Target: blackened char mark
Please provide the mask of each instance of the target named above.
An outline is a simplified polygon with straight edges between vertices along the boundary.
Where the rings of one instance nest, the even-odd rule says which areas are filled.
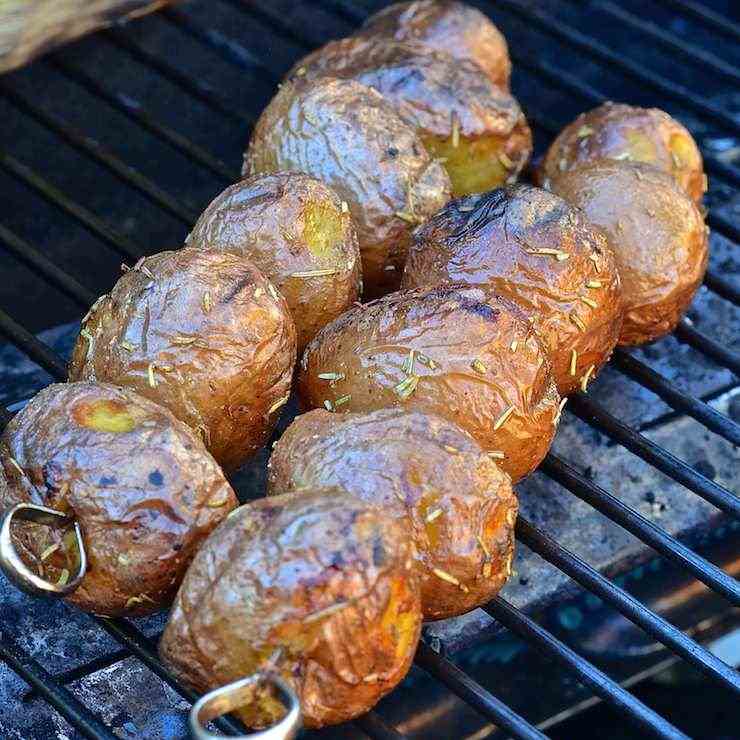
[[[247,275],[233,285],[230,291],[224,295],[221,302],[225,304],[229,302],[244,289],[252,284],[252,275]]]

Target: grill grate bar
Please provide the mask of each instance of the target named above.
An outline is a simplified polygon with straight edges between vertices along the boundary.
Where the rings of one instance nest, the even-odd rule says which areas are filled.
[[[67,376],[66,363],[53,351],[33,334],[19,324],[4,311],[0,309],[0,333],[4,334],[10,341],[30,358],[54,377],[63,382]]]
[[[673,333],[676,338],[700,351],[731,370],[735,375],[740,376],[740,356],[706,335],[696,330],[690,322],[684,317],[679,323]]]
[[[700,671],[736,694],[740,694],[740,674],[660,616],[645,608],[639,601],[622,589],[618,587],[581,559],[557,543],[520,515],[517,520],[516,527],[517,536],[525,545],[604,601],[610,604],[628,619]]]
[[[692,417],[711,430],[735,445],[740,445],[740,425],[702,401],[681,391],[672,383],[630,354],[618,348],[612,356],[612,361],[615,367],[644,387],[650,390],[671,406],[674,410],[682,412]]]
[[[54,55],[47,62],[65,77],[95,96],[101,98],[111,107],[139,124],[145,129],[188,157],[203,166],[223,180],[230,182],[238,178],[238,174],[220,160],[176,131],[156,120],[135,101],[122,94],[115,94],[110,92],[87,73],[63,60],[59,55]]]
[[[737,580],[696,553],[637,512],[624,504],[614,496],[578,472],[570,465],[550,452],[539,468],[542,472],[653,549],[668,560],[683,568],[718,594],[722,596],[735,606],[740,606],[740,585]]]
[[[740,25],[735,24],[728,18],[718,13],[689,0],[658,0],[659,3],[675,9],[700,21],[714,30],[727,35],[740,41]]]
[[[118,740],[116,736],[68,690],[57,683],[52,675],[48,672],[30,656],[23,651],[7,633],[0,631],[0,660],[4,660],[12,669],[71,724],[90,740]]]
[[[81,152],[110,171],[120,179],[138,190],[183,223],[190,225],[197,219],[198,214],[189,207],[184,205],[163,190],[149,179],[92,140],[77,131],[73,127],[35,105],[4,82],[0,81],[0,93],[16,107],[56,134],[76,150]]]
[[[497,597],[483,608],[497,621],[526,640],[546,656],[562,664],[597,695],[617,710],[640,729],[656,737],[673,740],[688,740],[687,736],[655,712],[633,696],[613,680],[527,616],[519,611],[501,597]]]
[[[737,305],[740,305],[740,291],[724,279],[712,272],[707,272],[704,279],[704,284],[715,293],[725,299]]]
[[[419,645],[415,658],[416,664],[442,683],[486,717],[516,738],[524,740],[542,740],[547,737],[521,717],[507,705],[481,686],[463,671],[450,661],[438,654],[422,641]]]

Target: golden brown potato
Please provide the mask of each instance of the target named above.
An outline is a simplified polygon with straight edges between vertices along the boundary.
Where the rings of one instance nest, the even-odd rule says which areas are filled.
[[[250,675],[259,668],[272,667],[297,693],[307,728],[343,722],[366,712],[405,676],[415,653],[421,622],[419,587],[410,533],[369,505],[336,489],[317,489],[262,499],[239,508],[204,544],[185,577],[159,648],[163,659],[184,682],[202,692]],[[238,713],[248,727],[263,727],[280,718],[280,707],[263,692]]]
[[[244,174],[253,174],[287,170],[302,171],[324,181],[347,203],[358,230],[365,294],[370,298],[398,288],[412,228],[440,208],[450,197],[450,181],[442,165],[432,158],[412,129],[377,92],[352,80],[334,80],[325,78],[312,82],[301,80],[284,84],[260,117],[245,155]]]
[[[213,200],[200,217],[187,239],[188,246],[232,251],[248,257],[278,289],[285,299],[296,324],[299,354],[320,328],[341,314],[358,299],[361,291],[361,267],[357,236],[347,205],[328,186],[312,177],[299,173],[282,172],[249,178],[230,186]]]
[[[554,435],[559,413],[559,398],[551,374],[549,361],[536,333],[520,309],[504,298],[486,295],[481,289],[455,286],[431,290],[397,293],[351,310],[319,332],[302,357],[298,387],[304,405],[310,408],[325,406],[338,412],[365,411],[396,406],[435,414],[454,422],[472,435],[486,452],[495,453],[503,470],[516,482],[535,468],[546,454]]]
[[[440,284],[459,283],[476,286],[511,299],[521,307],[534,325],[548,350],[558,390],[562,396],[586,386],[610,356],[618,339],[623,318],[620,282],[615,260],[603,232],[590,224],[580,211],[552,193],[526,185],[517,185],[451,202],[415,232],[415,241],[410,249],[402,283],[403,288],[429,288]]]
[[[274,448],[269,465],[269,492],[309,489],[319,486],[340,488],[381,509],[385,517],[397,521],[414,536],[421,580],[422,609],[425,619],[440,619],[462,614],[494,598],[511,572],[517,504],[509,478],[468,433],[440,416],[392,408],[363,413],[334,414],[318,409],[298,417],[288,428]]]
[[[88,563],[87,575],[67,600],[82,609],[103,615],[143,615],[170,604],[190,561],[209,533],[239,503],[222,473],[195,433],[162,407],[127,389],[91,382],[52,385],[41,391],[7,426],[0,441],[0,472],[7,483],[0,487],[0,511],[22,502],[42,505],[73,515],[81,526]],[[65,582],[79,570],[74,536],[36,523],[17,522],[13,530],[15,546],[28,566],[49,582]]]
[[[84,320],[70,363],[69,380],[95,379],[126,386],[163,405],[200,434],[213,456],[225,469],[235,469],[266,442],[278,419],[281,407],[288,399],[296,356],[296,330],[284,299],[264,276],[245,258],[232,253],[190,248],[148,256],[120,278],[110,293],[98,300]]]
[[[452,191],[455,196],[484,191],[514,180],[530,158],[532,147],[531,131],[516,100],[506,91],[494,85],[477,64],[416,43],[404,43],[380,37],[359,35],[331,42],[301,60],[290,73],[294,79],[301,76],[310,79],[325,76],[352,78],[377,90],[391,103],[402,118],[414,127],[428,150],[443,162],[452,182]]]
[[[551,182],[552,190],[585,212],[588,220],[604,229],[615,256],[621,279],[625,315],[618,344],[631,345],[652,341],[672,331],[690,303],[704,276],[708,258],[708,239],[702,216],[692,201],[666,173],[643,163],[603,160],[563,174]]]
[[[511,66],[506,39],[496,26],[479,10],[464,3],[451,0],[416,0],[412,2],[395,3],[379,11],[366,20],[359,34],[390,37],[398,41],[413,41],[422,43],[432,49],[445,52],[457,59],[473,61],[480,66],[494,84],[505,90],[509,89]]]
[[[609,102],[582,114],[562,130],[551,145],[543,161],[539,175],[541,182],[555,178],[561,173],[601,159],[636,161],[650,164],[671,175],[682,189],[696,202],[700,202],[707,187],[701,154],[693,138],[683,125],[661,110],[654,108],[643,108]]]

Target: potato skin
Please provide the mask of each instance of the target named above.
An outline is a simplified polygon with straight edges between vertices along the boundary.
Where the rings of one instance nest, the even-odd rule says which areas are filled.
[[[600,159],[614,159],[622,161],[637,161],[652,165],[672,176],[678,185],[697,203],[701,201],[706,188],[702,156],[692,136],[684,126],[662,110],[654,108],[644,108],[608,102],[579,116],[561,131],[548,150],[542,164],[539,175],[540,181],[556,178],[563,171],[571,170]]]
[[[410,535],[398,524],[365,503],[336,489],[318,489],[257,500],[238,509],[207,540],[187,573],[160,644],[160,655],[178,677],[201,693],[271,665],[299,694],[305,727],[316,727],[343,722],[366,712],[406,675],[416,650],[421,624],[419,587]],[[249,727],[262,727],[275,719],[275,705],[259,699],[238,713]]]
[[[364,413],[333,414],[319,408],[296,418],[275,446],[269,464],[268,493],[334,485],[381,509],[389,517],[413,533],[419,566],[423,615],[426,620],[447,618],[464,613],[494,598],[510,574],[514,548],[514,525],[518,506],[508,477],[467,432],[439,416],[400,409],[385,409]],[[454,577],[459,585],[444,580],[434,573],[435,568]]]
[[[401,41],[413,41],[421,43],[435,50],[443,51],[460,60],[469,60],[477,63],[495,85],[505,90],[509,90],[511,66],[506,39],[496,26],[480,11],[462,2],[443,0],[418,0],[414,2],[396,3],[380,10],[366,20],[359,34],[382,36]]]
[[[320,328],[344,312],[360,295],[362,277],[357,234],[346,206],[328,186],[312,177],[299,173],[280,172],[246,179],[232,185],[216,197],[201,215],[186,241],[189,246],[232,251],[247,257],[278,289],[285,299],[296,324],[299,354]],[[330,274],[305,275],[310,272],[332,270]]]
[[[703,279],[708,259],[708,238],[701,214],[691,200],[666,173],[643,163],[603,160],[561,175],[551,183],[552,190],[583,211],[588,220],[604,229],[615,256],[621,279],[625,314],[618,344],[635,345],[652,341],[672,331],[687,308]]]
[[[517,102],[507,91],[495,86],[476,63],[465,59],[456,59],[445,52],[433,50],[423,44],[399,41],[370,35],[358,35],[330,42],[298,62],[288,76],[312,79],[328,76],[354,79],[380,92],[404,120],[414,127],[428,150],[434,155],[443,158],[455,196],[484,191],[515,179],[529,159],[532,149],[531,131]]]
[[[174,415],[200,433],[215,459],[227,470],[235,469],[266,442],[280,415],[279,401],[289,395],[296,356],[296,330],[284,299],[250,261],[236,254],[189,248],[152,255],[122,276],[110,293],[97,302],[82,324],[69,367],[69,380],[95,379],[133,388],[140,394],[167,407]]]
[[[337,412],[356,412],[391,407],[419,410],[445,417],[471,434],[486,452],[497,451],[505,454],[499,465],[515,482],[533,470],[545,456],[555,432],[560,400],[551,376],[549,360],[531,324],[517,306],[500,297],[488,296],[480,289],[453,285],[428,291],[408,291],[394,294],[351,310],[323,329],[311,343],[302,357],[298,383],[302,403],[308,408],[322,407],[327,400]],[[345,377],[329,382],[318,375],[337,372]],[[407,373],[410,350],[416,352],[413,374]],[[418,360],[419,354],[431,360],[433,367]]]
[[[440,208],[450,198],[451,186],[444,167],[432,158],[413,130],[376,91],[354,81],[323,78],[312,82],[299,79],[284,85],[263,112],[255,127],[244,161],[243,173],[248,175],[283,170],[302,171],[325,182],[348,204],[357,228],[362,259],[365,296],[375,297],[398,288],[412,228]]]
[[[81,586],[65,599],[83,610],[109,616],[148,614],[170,604],[188,565],[205,538],[238,503],[232,489],[196,434],[167,410],[127,389],[91,382],[50,385],[39,393],[7,426],[0,440],[0,471],[7,484],[0,487],[0,509],[4,510],[25,501],[73,513],[82,529],[89,564]],[[76,567],[59,531],[23,521],[14,532],[16,545],[29,567],[37,570],[42,563],[46,580],[58,581],[63,568],[74,574]],[[61,546],[49,555],[51,545]]]
[[[566,395],[578,389],[585,374],[591,379],[608,359],[618,340],[623,317],[620,282],[615,260],[603,232],[589,223],[581,212],[556,195],[528,185],[515,185],[485,194],[452,201],[416,231],[402,281],[402,288],[430,288],[440,284],[459,283],[475,286],[510,299],[523,309],[534,325],[549,352],[554,378],[560,394]],[[544,254],[531,254],[541,249],[546,250]],[[553,249],[562,252],[559,260]]]

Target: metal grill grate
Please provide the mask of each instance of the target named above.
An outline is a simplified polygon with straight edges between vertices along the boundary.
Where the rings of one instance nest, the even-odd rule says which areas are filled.
[[[520,21],[525,33],[536,28],[565,59],[579,52],[624,81],[628,79],[653,92],[652,103],[673,102],[694,115],[700,127],[707,121],[725,133],[740,136],[740,123],[726,107],[702,98],[700,93],[639,64],[560,17],[556,3],[539,3],[536,10],[517,0],[475,3],[485,10]],[[63,686],[133,655],[189,702],[194,695],[175,680],[158,660],[154,641],[127,620],[93,619],[123,647],[54,677],[21,648],[12,624],[0,623],[0,658],[86,738],[116,738],[108,726]],[[740,695],[740,674],[522,516],[517,523],[517,539],[721,686]],[[740,584],[731,576],[597,484],[559,456],[550,453],[542,467],[543,473],[735,606],[740,606]],[[499,596],[484,608],[491,617],[566,669],[595,695],[613,706],[647,736],[685,738],[683,733],[533,619]],[[18,86],[0,79],[0,99],[112,175],[178,224],[187,227],[196,219],[198,210],[134,168],[66,121],[63,113],[50,112]],[[740,512],[739,497],[616,417],[591,398],[579,394],[567,405],[571,413],[735,520]],[[104,73],[83,71],[62,53],[41,63],[203,168],[221,186],[238,178],[238,170],[106,85]],[[349,33],[379,3],[326,0],[315,7],[315,24],[307,25],[287,11],[291,3],[221,1],[239,13],[250,16],[303,51],[334,35]],[[126,30],[104,31],[103,39],[136,64],[161,77],[232,127],[254,122],[260,106],[244,107],[180,69],[173,59],[151,53]],[[427,643],[421,643],[415,664],[509,735],[519,738],[543,738],[542,732]],[[136,259],[146,251],[123,231],[91,212],[17,157],[0,151],[0,170],[32,190],[54,210],[65,214],[126,260]],[[687,415],[732,444],[740,445],[740,425],[705,401],[691,395],[629,353],[618,350],[612,364],[621,373],[653,392],[677,414]],[[670,31],[649,23],[608,1],[591,4],[622,30],[676,54],[681,63],[736,84],[740,77],[739,69]],[[231,37],[193,20],[187,11],[169,8],[158,19],[191,43],[207,49],[224,64],[260,79],[268,90],[280,78],[264,56],[247,51]],[[0,224],[0,245],[85,312],[96,296],[27,240]],[[511,43],[514,66],[579,101],[578,110],[602,102],[606,97],[567,69],[540,56],[520,52],[515,42]],[[65,361],[5,311],[0,309],[0,332],[56,380],[66,379]],[[674,336],[736,374],[740,374],[740,355],[683,319]],[[658,0],[699,30],[740,38],[738,26],[696,3]],[[740,171],[710,152],[706,155],[706,169],[727,197],[740,189]],[[374,711],[353,724],[372,738],[403,738]],[[711,271],[704,282],[708,289],[735,306],[740,305],[740,290],[725,278]],[[707,219],[714,232],[740,245],[740,229],[718,208]],[[561,125],[530,105],[527,114],[538,135],[552,136]],[[218,726],[227,735],[240,732],[238,723],[223,717]],[[0,423],[6,423],[11,413],[3,408]]]

